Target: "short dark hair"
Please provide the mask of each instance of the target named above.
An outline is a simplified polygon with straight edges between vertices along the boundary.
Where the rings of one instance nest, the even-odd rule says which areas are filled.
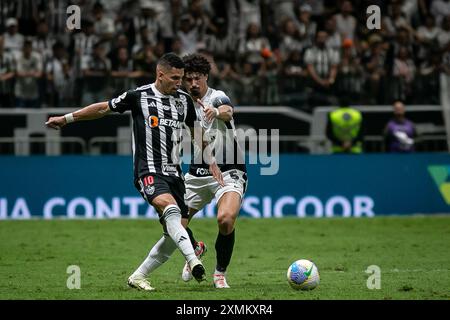
[[[209,62],[203,55],[197,54],[191,54],[183,57],[183,61],[185,65],[185,73],[192,72],[197,72],[206,75],[208,75],[211,69],[211,66]]]
[[[185,65],[183,61],[179,56],[172,52],[164,54],[160,59],[159,59],[157,64],[167,68],[173,68],[182,69],[186,66]]]

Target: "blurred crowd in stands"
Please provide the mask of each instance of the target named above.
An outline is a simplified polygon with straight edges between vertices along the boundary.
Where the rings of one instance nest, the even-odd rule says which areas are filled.
[[[442,72],[450,74],[450,0],[362,0],[358,1],[304,0],[228,0],[102,0],[0,0],[0,107],[40,108],[45,107],[76,107],[107,99],[129,89],[154,81],[156,60],[163,54],[170,51],[183,55],[196,52],[205,54],[214,65],[210,75],[210,85],[226,91],[236,105],[289,105],[309,111],[317,105],[335,105],[339,96],[344,93],[352,98],[352,104],[391,104],[395,99],[410,104],[439,104],[439,77]],[[377,5],[381,10],[381,30],[368,30],[366,23],[368,16],[366,10],[369,5]],[[66,24],[69,15],[66,8],[76,4],[81,10],[81,29],[69,30]]]

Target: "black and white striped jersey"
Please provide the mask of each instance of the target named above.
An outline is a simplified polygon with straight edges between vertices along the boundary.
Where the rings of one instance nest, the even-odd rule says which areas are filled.
[[[173,158],[179,156],[174,149],[181,140],[181,131],[184,122],[188,127],[193,127],[196,120],[196,114],[194,104],[192,98],[186,93],[179,89],[175,95],[165,95],[156,90],[155,82],[124,93],[118,97],[113,99],[108,102],[111,111],[122,113],[128,110],[131,110],[133,120],[132,137],[132,146],[134,165],[134,177],[139,178],[152,173],[168,176],[174,176],[183,178],[179,160]]]

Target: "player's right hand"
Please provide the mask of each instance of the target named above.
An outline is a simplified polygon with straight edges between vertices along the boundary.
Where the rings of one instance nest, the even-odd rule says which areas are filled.
[[[64,126],[66,125],[66,119],[63,117],[65,116],[59,116],[55,117],[50,117],[46,123],[45,123],[47,127],[52,128],[58,130]]]
[[[209,169],[210,172],[214,178],[219,184],[220,186],[224,187],[225,185],[222,173],[216,162],[214,162],[210,164]]]
[[[215,108],[211,106],[205,106],[200,99],[197,99],[197,103],[201,106],[205,114],[205,116],[208,122],[211,122],[217,117],[216,108]]]

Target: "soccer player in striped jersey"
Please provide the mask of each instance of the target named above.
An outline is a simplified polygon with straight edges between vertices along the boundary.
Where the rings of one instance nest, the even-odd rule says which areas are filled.
[[[210,64],[206,58],[199,54],[184,56],[185,70],[183,85],[197,104],[195,110],[207,137],[213,146],[216,159],[223,176],[224,186],[220,185],[214,178],[207,165],[203,160],[200,164],[195,162],[190,165],[189,172],[185,175],[186,199],[190,214],[188,219],[183,219],[182,223],[187,226],[190,220],[197,212],[205,207],[215,197],[217,204],[218,235],[215,243],[216,255],[216,266],[213,277],[214,287],[219,288],[230,288],[224,276],[231,259],[235,240],[235,223],[240,210],[242,199],[247,187],[247,177],[244,156],[238,144],[233,118],[233,106],[228,96],[222,91],[208,87],[207,81],[209,72],[211,68]],[[196,253],[201,255],[207,249],[202,242],[196,242],[191,230],[187,227],[193,246],[197,248]],[[182,274],[183,281],[188,281],[192,279],[189,264],[185,263]],[[202,150],[197,149],[197,154]]]
[[[154,290],[147,278],[151,272],[167,261],[176,248],[180,250],[192,271],[192,276],[199,282],[205,280],[205,270],[201,261],[197,257],[189,240],[189,236],[181,222],[182,217],[188,219],[188,211],[184,201],[185,188],[183,175],[178,161],[174,160],[172,152],[175,147],[174,136],[176,141],[181,141],[181,128],[184,123],[192,129],[197,118],[193,101],[187,93],[179,90],[184,72],[184,64],[180,57],[172,53],[168,53],[161,57],[157,64],[157,77],[155,82],[126,92],[110,101],[95,103],[72,113],[57,117],[51,117],[45,124],[51,128],[58,129],[71,122],[101,118],[109,113],[130,111],[133,119],[132,138],[134,173],[135,185],[145,200],[155,208],[159,215],[160,221],[163,226],[163,237],[154,245],[146,259],[128,279],[128,285],[141,290],[150,291]],[[211,156],[209,169],[213,171],[217,179],[222,183],[222,174]]]

